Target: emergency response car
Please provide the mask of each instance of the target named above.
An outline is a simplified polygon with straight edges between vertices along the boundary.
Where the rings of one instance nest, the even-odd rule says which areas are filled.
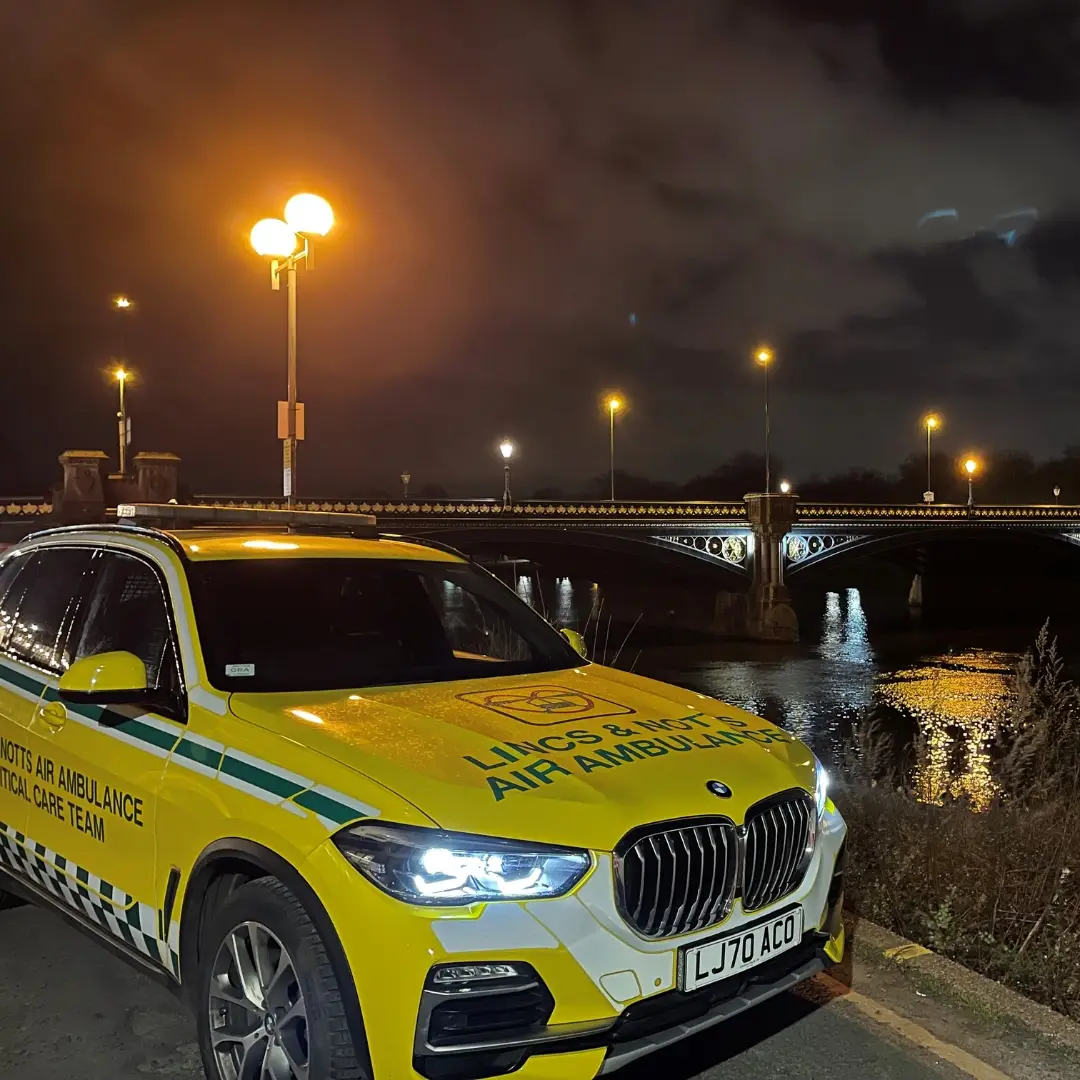
[[[311,1080],[518,1077],[579,1080],[607,1073],[792,987],[843,955],[841,913],[845,826],[827,791],[827,775],[808,748],[785,731],[717,700],[586,661],[580,636],[555,630],[497,579],[452,550],[377,533],[371,517],[145,505],[118,507],[116,523],[47,530],[16,545],[0,561],[0,892],[52,907],[113,951],[174,988],[194,1009],[205,1072],[211,1080]]]

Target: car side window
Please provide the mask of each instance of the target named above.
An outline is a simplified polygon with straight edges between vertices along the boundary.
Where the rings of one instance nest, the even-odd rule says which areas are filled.
[[[11,604],[7,603],[8,594],[13,592],[13,587],[17,577],[27,564],[31,556],[27,553],[7,560],[0,569],[0,652],[4,649],[16,622],[17,612],[13,594]]]
[[[58,548],[31,552],[26,564],[9,587],[3,603],[4,630],[0,636],[0,648],[16,659],[61,675],[71,663],[67,639],[83,598],[85,577],[91,565],[92,551],[84,548]]]
[[[86,607],[85,617],[72,651],[73,659],[80,659],[106,652],[129,651],[144,662],[148,687],[172,698],[181,691],[171,624],[162,585],[156,572],[142,559],[114,552],[104,552],[99,557],[94,587]]]

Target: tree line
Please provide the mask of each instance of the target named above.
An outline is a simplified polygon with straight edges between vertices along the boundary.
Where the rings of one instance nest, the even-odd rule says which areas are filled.
[[[1025,504],[1080,503],[1080,446],[1069,446],[1059,457],[1038,461],[1024,451],[999,451],[983,457],[973,483],[976,503]],[[800,475],[797,468],[773,455],[771,470],[774,491],[786,479],[803,502],[911,504],[921,502],[927,483],[927,462],[925,454],[911,454],[891,472],[859,467],[829,475]],[[615,496],[620,500],[660,501],[689,500],[732,501],[764,489],[765,465],[762,454],[743,452],[683,483],[616,470]],[[935,453],[930,466],[936,503],[964,503],[967,499],[967,477],[961,474],[960,464],[951,454]],[[605,473],[580,486],[546,487],[514,494],[519,498],[556,501],[575,500],[607,500],[610,489],[609,475]],[[428,483],[409,493],[414,497],[441,499],[455,497],[444,486]],[[401,492],[376,491],[369,494],[382,499],[400,498]]]

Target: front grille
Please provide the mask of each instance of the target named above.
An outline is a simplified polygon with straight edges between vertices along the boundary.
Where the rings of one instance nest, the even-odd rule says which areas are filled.
[[[745,862],[742,896],[744,910],[753,911],[769,906],[795,889],[805,873],[816,820],[815,803],[806,794],[786,794],[750,810],[747,820],[745,838]]]
[[[622,912],[632,926],[645,937],[660,938],[699,931],[723,920],[730,911],[734,899],[738,865],[738,838],[734,825],[725,819],[692,822],[676,827],[659,827],[637,838],[632,833],[616,853]]]

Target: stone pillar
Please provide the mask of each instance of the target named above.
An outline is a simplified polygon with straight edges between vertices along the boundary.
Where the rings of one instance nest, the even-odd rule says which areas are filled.
[[[799,637],[797,617],[783,578],[782,545],[795,520],[797,497],[793,495],[773,494],[747,494],[745,501],[754,539],[752,566],[753,573],[746,632],[752,640],[779,642],[797,642]]]
[[[54,515],[63,523],[95,522],[103,519],[105,507],[105,496],[103,480],[103,469],[108,457],[103,451],[83,451],[69,450],[60,455],[59,461],[63,469],[63,481],[57,493]]]
[[[135,455],[136,484],[140,498],[143,502],[162,504],[177,497],[180,459],[176,454],[144,451]]]

